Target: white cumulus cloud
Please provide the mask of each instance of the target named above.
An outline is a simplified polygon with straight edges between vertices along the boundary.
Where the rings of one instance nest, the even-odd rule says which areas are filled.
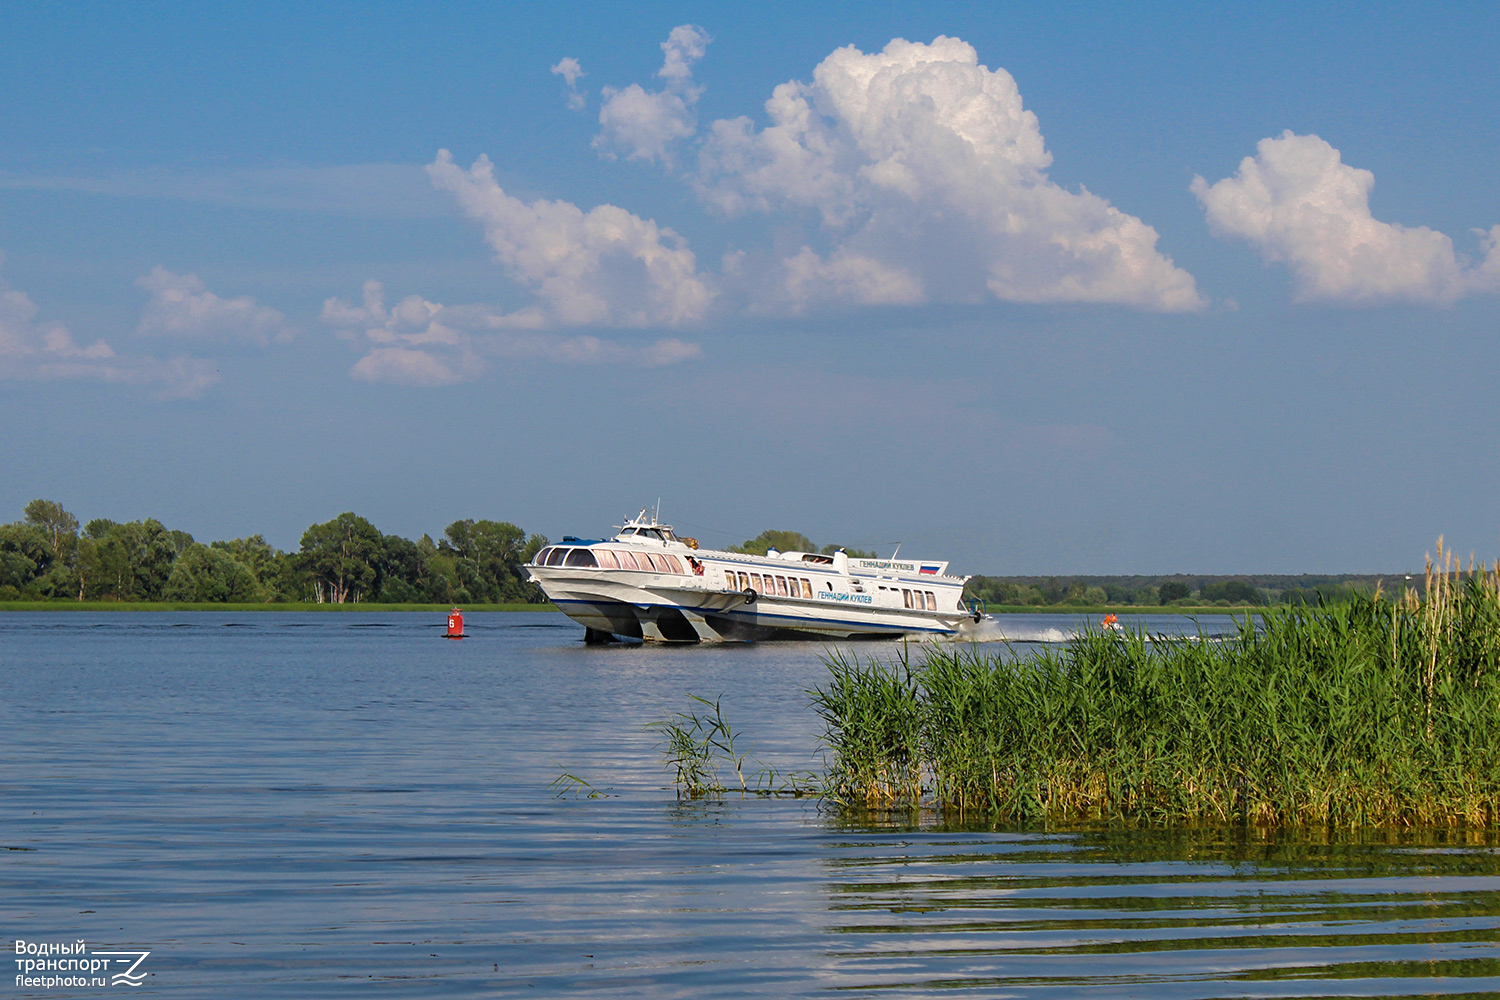
[[[376,347],[352,366],[350,373],[353,377],[366,381],[425,387],[447,385],[466,380],[468,373],[455,370],[453,366],[429,352],[400,347]]]
[[[477,378],[490,367],[487,359],[530,360],[564,364],[617,364],[641,367],[662,367],[702,356],[699,346],[668,337],[646,344],[629,344],[588,336],[564,337],[544,329],[547,319],[536,307],[505,314],[482,305],[445,306],[412,294],[387,308],[382,284],[372,280],[365,283],[359,304],[335,297],[325,301],[321,319],[368,352],[351,368],[351,376],[365,380],[417,386],[448,385]]]
[[[667,40],[660,44],[664,54],[664,63],[657,75],[673,84],[691,80],[691,67],[706,54],[706,47],[713,39],[701,28],[690,25],[679,25],[671,31]]]
[[[1245,157],[1235,176],[1210,184],[1199,176],[1190,188],[1204,207],[1210,227],[1218,235],[1242,238],[1257,248],[1266,261],[1284,263],[1292,270],[1298,297],[1352,303],[1400,302],[1448,304],[1469,293],[1500,291],[1499,225],[1484,235],[1485,260],[1477,265],[1457,255],[1451,237],[1424,226],[1411,228],[1374,219],[1368,197],[1374,185],[1374,173],[1342,163],[1340,151],[1316,135],[1297,135],[1288,130],[1279,137],[1260,140],[1255,157]]]
[[[696,131],[695,105],[703,90],[692,79],[692,65],[704,56],[710,37],[699,27],[682,25],[673,29],[662,47],[665,62],[656,75],[664,81],[663,89],[649,91],[635,83],[621,89],[605,86],[599,120],[601,129],[592,142],[594,147],[609,156],[621,155],[630,160],[658,161],[670,166],[672,162],[671,145],[677,141],[692,136]]]
[[[194,398],[220,379],[209,361],[179,355],[165,359],[147,356],[121,356],[103,339],[87,345],[80,345],[64,324],[54,321],[38,321],[40,309],[24,292],[12,289],[0,278],[0,378],[36,380],[77,379],[145,386],[162,398]]]
[[[751,211],[810,215],[826,247],[821,255],[809,246],[781,262],[781,292],[793,308],[833,301],[864,303],[940,301],[1092,302],[1124,304],[1158,310],[1193,310],[1205,306],[1192,277],[1155,248],[1159,234],[1151,227],[1087,190],[1068,191],[1049,181],[1050,160],[1035,114],[1025,109],[1016,82],[1005,70],[982,66],[973,47],[958,38],[938,37],[930,45],[895,39],[880,52],[867,55],[851,45],[833,52],[814,69],[812,83],[793,81],[777,86],[765,106],[770,124],[758,130],[749,118],[715,121],[700,149],[696,186],[702,199],[727,215]]]
[[[793,302],[826,301],[848,301],[874,305],[916,304],[925,300],[920,281],[906,269],[851,252],[845,247],[824,258],[808,247],[803,247],[799,253],[782,261],[784,269],[784,288]]]
[[[559,62],[551,67],[551,73],[562,76],[566,84],[567,90],[567,106],[572,110],[582,110],[586,103],[586,96],[577,89],[577,81],[586,75],[577,59],[573,57],[563,57]]]
[[[528,204],[507,194],[495,180],[490,160],[482,155],[467,172],[455,164],[445,149],[427,169],[437,187],[454,195],[463,211],[483,225],[485,238],[508,277],[537,293],[541,317],[548,326],[676,326],[702,319],[715,295],[708,281],[698,274],[694,254],[674,232],[608,203],[585,212],[570,202],[540,200]]]
[[[293,332],[279,311],[259,304],[249,296],[225,299],[207,290],[203,282],[194,274],[176,274],[159,265],[135,283],[151,295],[137,329],[138,334],[165,335],[197,340],[243,340],[264,346],[273,340],[284,341],[292,338]]]

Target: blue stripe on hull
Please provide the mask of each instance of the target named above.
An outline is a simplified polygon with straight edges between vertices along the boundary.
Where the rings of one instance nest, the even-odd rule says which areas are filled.
[[[895,636],[917,632],[949,635],[953,629],[914,626],[910,627],[873,625],[873,632],[871,623],[842,619],[810,618],[802,616],[769,613],[749,612],[734,608],[728,609],[663,604],[646,606],[685,610],[707,617],[730,617],[752,626],[791,630],[791,625],[768,624],[765,619],[772,619],[812,626],[823,625],[858,631],[867,634],[887,634]],[[615,607],[626,609],[632,616],[637,606],[630,603],[598,600],[565,599],[552,601],[558,605],[574,604],[595,607]]]

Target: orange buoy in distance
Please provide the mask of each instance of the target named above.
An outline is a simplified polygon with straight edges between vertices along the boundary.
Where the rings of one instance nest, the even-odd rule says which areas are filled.
[[[461,609],[455,607],[448,613],[446,638],[453,639],[461,639],[465,637],[463,619]]]

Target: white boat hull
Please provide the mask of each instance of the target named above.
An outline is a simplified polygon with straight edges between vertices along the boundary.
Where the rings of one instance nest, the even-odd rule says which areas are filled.
[[[914,634],[954,635],[972,616],[956,611],[951,614],[842,604],[834,600],[780,597],[760,595],[750,602],[744,592],[682,586],[681,578],[665,577],[652,581],[610,579],[610,571],[532,567],[532,577],[566,615],[595,632],[650,641],[741,641],[780,638],[894,638]]]
[[[789,638],[849,639],[958,634],[975,619],[961,599],[965,578],[947,576],[945,562],[850,559],[842,551],[832,554],[770,552],[764,556],[698,549],[695,542],[678,540],[669,528],[643,516],[610,540],[566,539],[541,551],[527,567],[530,577],[562,611],[587,628],[586,640],[601,642],[621,638],[663,642],[707,642]]]

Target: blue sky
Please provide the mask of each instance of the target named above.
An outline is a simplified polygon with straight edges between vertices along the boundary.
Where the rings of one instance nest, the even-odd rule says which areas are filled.
[[[968,573],[1389,572],[1416,567],[1440,533],[1461,552],[1500,555],[1500,450],[1496,446],[1500,79],[1491,70],[1500,19],[1492,5],[1009,6],[988,4],[862,5],[264,5],[227,10],[141,4],[7,7],[0,24],[0,518],[45,495],[85,517],[157,517],[204,540],[260,533],[293,548],[304,526],[352,508],[388,531],[415,537],[461,517],[499,517],[550,535],[594,533],[660,496],[665,515],[717,545],[777,526],[829,541],[944,556]]]

